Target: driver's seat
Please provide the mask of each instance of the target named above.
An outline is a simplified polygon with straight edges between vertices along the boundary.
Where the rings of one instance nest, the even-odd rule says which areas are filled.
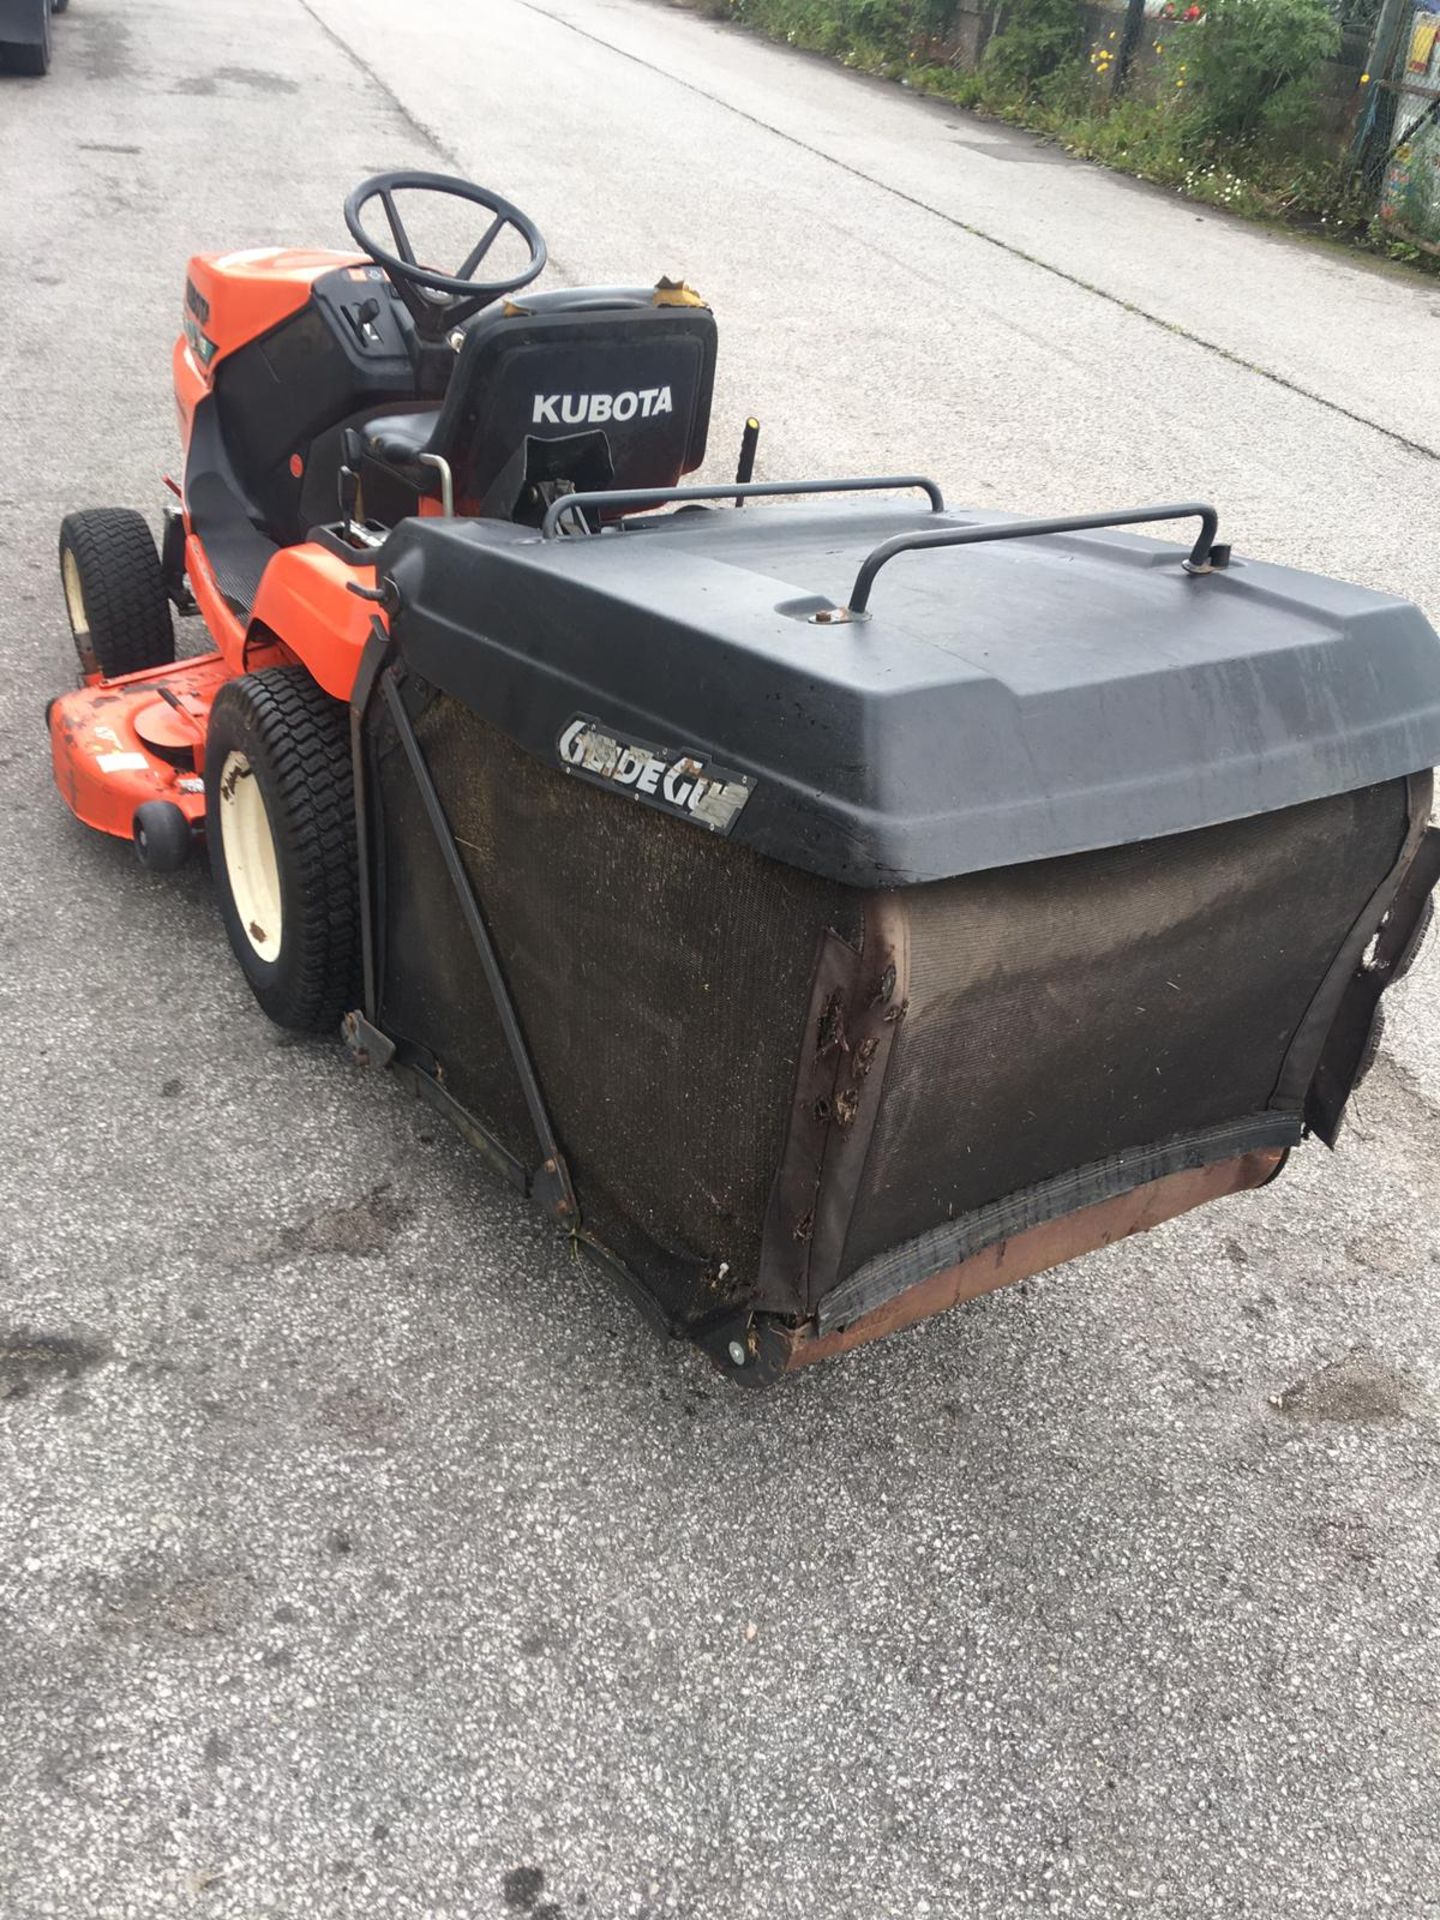
[[[712,314],[689,289],[663,282],[655,289],[558,290],[487,307],[468,322],[439,408],[377,416],[360,429],[362,490],[367,516],[390,522],[415,511],[415,497],[443,498],[442,460],[448,466],[457,514],[532,521],[556,491],[670,487],[704,459],[715,369],[716,329]]]

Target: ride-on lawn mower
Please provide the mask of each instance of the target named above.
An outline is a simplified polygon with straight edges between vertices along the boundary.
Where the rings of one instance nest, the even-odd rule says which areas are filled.
[[[753,483],[754,422],[731,484],[682,485],[704,459],[717,337],[711,313],[683,284],[525,293],[546,262],[542,237],[520,210],[478,186],[422,173],[366,181],[344,210],[360,254],[252,251],[192,260],[173,366],[186,469],[159,551],[133,511],[77,512],[61,528],[60,565],[84,683],[49,708],[56,780],[80,820],[133,841],[147,867],[174,867],[203,833],[231,946],[264,1011],[287,1027],[344,1031],[358,1057],[401,1073],[653,1311],[740,1381],[761,1381],[1274,1176],[1307,1132],[1330,1144],[1375,1041],[1380,994],[1414,956],[1440,863],[1429,770],[1440,757],[1440,639],[1412,605],[1231,554],[1204,503],[1024,522],[946,510],[935,482],[915,476]],[[446,194],[481,209],[485,231],[454,275],[420,264],[399,202],[407,194]],[[215,650],[176,662],[170,607],[201,614]],[[476,279],[502,233],[529,256],[508,278]],[[1118,530],[1183,522],[1180,544]],[[843,496],[821,505],[750,506],[778,495]],[[390,224],[383,246],[364,224],[377,201]]]

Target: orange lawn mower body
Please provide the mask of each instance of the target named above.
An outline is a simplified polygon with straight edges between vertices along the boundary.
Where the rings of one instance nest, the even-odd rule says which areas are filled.
[[[236,595],[218,579],[183,487],[168,480],[180,503],[166,512],[166,533],[156,578],[177,611],[200,616],[214,645],[196,656],[109,674],[90,648],[89,621],[75,597],[75,564],[64,567],[67,604],[80,653],[81,686],[51,702],[48,714],[56,782],[74,813],[90,827],[129,840],[141,808],[161,802],[176,807],[194,831],[204,831],[205,738],[211,702],[227,679],[284,661],[302,666],[336,699],[348,700],[374,610],[346,590],[348,585],[373,586],[374,568],[361,553],[348,560],[304,538],[266,554],[252,594]],[[311,303],[314,285],[322,276],[366,274],[354,255],[313,251],[273,250],[193,257],[188,266],[183,327],[173,350],[175,404],[187,475],[197,413],[216,406],[216,388],[233,356],[262,342]],[[302,478],[314,433],[301,438],[285,457],[293,478]],[[147,608],[163,649],[168,614],[152,586]],[[121,511],[100,526],[99,566],[105,564],[105,532],[139,520]]]

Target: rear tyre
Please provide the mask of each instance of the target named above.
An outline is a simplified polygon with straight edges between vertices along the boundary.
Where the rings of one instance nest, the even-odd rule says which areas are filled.
[[[173,872],[183,866],[189,858],[192,842],[191,828],[185,814],[175,803],[168,801],[145,802],[136,809],[132,825],[132,836],[136,854],[142,866],[153,872]]]
[[[277,1025],[299,1031],[333,1032],[359,998],[360,949],[356,835],[347,707],[324,693],[302,667],[265,668],[224,684],[211,707],[205,754],[207,837],[221,913],[233,951],[261,1007]]]
[[[160,561],[151,532],[142,515],[128,508],[86,510],[68,515],[60,525],[59,561],[67,611],[83,677],[98,673],[108,679],[169,664],[175,657],[174,634]]]

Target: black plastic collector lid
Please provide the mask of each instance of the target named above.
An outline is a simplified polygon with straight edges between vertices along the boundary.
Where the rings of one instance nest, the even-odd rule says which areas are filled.
[[[868,554],[893,536],[1000,527],[999,516],[929,512],[889,500],[875,505],[696,507],[558,538],[503,523],[432,518],[404,522],[378,557],[402,595],[392,631],[405,664],[493,721],[527,750],[613,790],[617,804],[650,804],[797,867],[860,886],[907,884],[1146,839],[1273,810],[1428,768],[1440,761],[1440,638],[1413,604],[1312,575],[1237,558],[1222,570],[1188,572],[1185,562],[1205,550],[1102,529],[897,553],[872,580],[864,616],[840,619]]]

